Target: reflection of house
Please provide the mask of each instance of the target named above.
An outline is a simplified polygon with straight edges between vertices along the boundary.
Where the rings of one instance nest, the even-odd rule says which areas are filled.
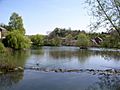
[[[0,28],[0,39],[6,38],[5,37],[7,30],[5,28],[1,27]]]
[[[99,37],[97,37],[91,40],[94,46],[95,45],[100,45],[101,42],[103,42],[103,39]]]

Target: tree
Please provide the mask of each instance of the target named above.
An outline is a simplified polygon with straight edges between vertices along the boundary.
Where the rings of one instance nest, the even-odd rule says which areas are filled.
[[[24,29],[22,17],[18,15],[18,14],[14,12],[15,13],[12,13],[11,17],[10,15],[10,20],[8,24],[9,28],[9,31],[18,30],[21,32],[19,33],[25,34],[25,29]]]
[[[71,42],[73,38],[71,34],[68,34],[66,37],[66,43],[67,45],[71,45]]]
[[[117,32],[120,38],[120,0],[86,0],[86,3],[88,3],[90,7],[90,12],[91,10],[92,14],[96,19],[95,23],[90,24],[93,26],[92,29],[99,28],[99,27],[104,26],[106,28],[107,26],[109,30],[110,29],[112,28],[117,31]]]
[[[73,38],[71,34],[69,34],[65,37],[67,38],[65,39],[72,40],[72,38]]]
[[[113,35],[106,35],[105,39],[104,40],[101,45],[102,47],[111,48],[120,48],[120,40],[117,35],[114,35],[114,38]],[[118,39],[117,40],[117,38],[118,38]]]
[[[14,30],[14,31],[8,33],[8,35],[6,37],[3,41],[3,42],[6,47],[11,47],[9,48],[20,50],[21,49],[25,49],[30,47],[30,39],[27,38],[27,37],[20,33],[20,31],[18,31]]]
[[[0,53],[4,53],[6,51],[4,46],[3,43],[0,42]]]
[[[33,44],[34,45],[39,46],[43,46],[44,44],[44,36],[42,35],[36,34],[38,35],[33,35],[30,37]]]
[[[77,42],[77,46],[79,46],[81,48],[87,48],[90,44],[89,36],[88,38],[85,34],[81,33],[78,35]]]
[[[53,46],[57,46],[61,45],[61,41],[59,37],[56,37],[52,39],[51,42]]]

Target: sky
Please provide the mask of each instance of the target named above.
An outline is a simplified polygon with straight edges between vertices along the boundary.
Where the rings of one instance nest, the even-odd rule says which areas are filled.
[[[28,35],[43,34],[47,34],[54,30],[56,27],[61,28],[66,28],[66,29],[70,28],[73,30],[84,30],[88,32],[89,31],[89,27],[88,26],[90,23],[90,17],[87,12],[87,9],[85,9],[84,0],[0,0],[0,23],[8,24],[10,16],[14,12],[18,13],[22,17],[25,29],[26,29],[26,34]]]

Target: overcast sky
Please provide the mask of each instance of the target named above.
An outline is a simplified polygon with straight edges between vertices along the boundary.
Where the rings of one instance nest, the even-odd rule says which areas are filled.
[[[0,0],[0,23],[4,23],[7,24],[9,20],[9,18],[13,12],[15,12],[19,14],[23,18],[24,22],[24,26],[26,30],[26,34],[28,35],[35,34],[46,34],[51,31],[56,27],[63,28],[67,28],[71,27],[71,29],[77,29],[89,31],[89,28],[87,28],[90,22],[90,18],[87,13],[87,11],[84,7],[84,0]]]

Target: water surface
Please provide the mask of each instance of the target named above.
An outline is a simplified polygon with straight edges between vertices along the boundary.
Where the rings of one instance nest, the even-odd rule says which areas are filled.
[[[35,66],[39,67],[54,68],[71,69],[80,69],[78,68],[86,69],[90,68],[94,69],[98,69],[115,68],[120,68],[120,52],[119,50],[107,49],[103,49],[91,48],[88,50],[81,50],[77,47],[43,47],[43,48],[38,50],[38,49],[31,50],[31,56],[30,56],[28,61],[27,59],[26,66]]]
[[[0,55],[0,59],[1,63],[7,62],[7,63],[11,65],[13,64],[18,66],[31,67],[35,67],[53,69],[101,69],[99,70],[106,69],[114,68],[116,69],[120,69],[120,50],[109,49],[105,49],[91,48],[88,50],[81,50],[77,47],[43,47],[43,48],[27,50],[28,51],[22,51],[10,53],[6,56],[7,55]],[[30,70],[27,69],[22,72],[10,73],[2,75],[0,75],[0,90],[120,90],[120,76],[118,75],[93,75],[87,72],[67,72],[63,73],[59,72],[58,73],[52,72],[46,72],[42,71]]]

